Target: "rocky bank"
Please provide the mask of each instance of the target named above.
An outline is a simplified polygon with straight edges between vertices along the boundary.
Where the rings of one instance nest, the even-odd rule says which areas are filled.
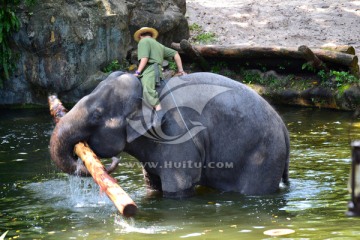
[[[8,80],[4,81],[4,88],[0,90],[0,105],[29,104],[38,104],[43,105],[47,104],[46,98],[49,93],[57,93],[64,102],[74,102],[92,90],[107,75],[99,70],[113,61],[125,59],[131,50],[137,47],[132,38],[133,33],[142,26],[152,26],[158,29],[160,34],[159,40],[166,44],[189,37],[188,23],[185,17],[186,7],[186,0],[136,0],[132,1],[116,0],[44,0],[31,7],[20,6],[17,13],[21,21],[21,30],[13,36],[12,48],[18,53],[20,57],[16,73]]]

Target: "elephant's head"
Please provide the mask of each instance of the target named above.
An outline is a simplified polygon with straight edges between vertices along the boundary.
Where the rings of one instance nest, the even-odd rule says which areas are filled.
[[[87,169],[83,166],[78,167],[77,159],[74,155],[74,146],[79,142],[86,141],[94,152],[100,157],[105,158],[116,156],[124,149],[126,142],[130,138],[134,139],[134,136],[130,137],[129,128],[127,119],[137,114],[141,107],[142,90],[140,81],[136,77],[131,74],[125,74],[121,72],[114,72],[107,79],[100,83],[94,91],[80,100],[57,124],[51,137],[50,144],[50,151],[52,159],[59,168],[66,173],[73,174],[87,175]]]

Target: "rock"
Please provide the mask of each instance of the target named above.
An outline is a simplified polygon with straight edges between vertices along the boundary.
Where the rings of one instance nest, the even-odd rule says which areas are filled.
[[[170,46],[171,42],[190,37],[187,21],[184,15],[186,10],[186,0],[146,0],[124,1],[106,0],[108,1],[86,0],[75,1],[71,0],[45,0],[40,3],[36,3],[30,9],[24,6],[20,6],[17,13],[21,21],[21,30],[13,36],[13,50],[20,54],[17,69],[10,80],[5,80],[3,89],[0,89],[0,105],[31,103],[46,105],[48,93],[57,93],[60,98],[74,103],[94,87],[93,83],[101,81],[107,74],[99,74],[101,67],[106,66],[114,60],[122,60],[128,55],[128,51],[136,48],[136,44],[132,38],[133,33],[141,27],[148,26],[157,28],[160,34],[159,41]]]
[[[350,87],[342,93],[339,93],[337,96],[337,103],[339,106],[339,108],[346,110],[354,110],[360,107],[360,86],[357,84],[356,84]]]
[[[144,26],[150,26],[155,28],[159,31],[159,35],[158,40],[165,45],[170,46],[172,42],[179,42],[183,39],[188,39],[190,35],[189,34],[189,29],[187,20],[184,16],[186,11],[186,1],[180,0],[168,1],[141,0],[131,4],[136,6],[130,11],[133,17],[130,20],[129,27],[131,32],[133,33],[141,27]],[[136,44],[133,39],[132,40],[134,44]]]

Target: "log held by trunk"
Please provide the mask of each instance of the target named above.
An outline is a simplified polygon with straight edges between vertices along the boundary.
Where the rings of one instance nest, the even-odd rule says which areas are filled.
[[[110,176],[106,171],[104,167],[99,159],[86,143],[78,143],[75,147],[75,151],[76,155],[80,157],[89,171],[92,176],[94,180],[113,202],[119,211],[126,217],[130,217],[135,215],[137,211],[137,207],[133,200],[129,197],[127,193],[117,184],[115,179]]]
[[[60,119],[60,118],[64,116],[67,112],[67,109],[63,106],[61,102],[57,97],[56,95],[50,95],[48,98],[48,102],[50,110],[50,113],[53,118],[56,124]]]
[[[129,197],[127,193],[116,183],[116,180],[109,175],[108,172],[116,168],[117,163],[115,160],[109,170],[106,170],[99,159],[93,151],[89,147],[86,143],[79,143],[75,145],[74,150],[78,157],[80,157],[84,163],[87,169],[92,176],[94,180],[113,202],[114,204],[120,212],[122,214],[126,217],[130,217],[135,215],[137,211],[137,207],[133,200]],[[60,120],[60,118],[66,114],[67,110],[62,104],[60,100],[54,95],[48,96],[48,101],[50,109],[50,112],[54,119],[56,123]]]

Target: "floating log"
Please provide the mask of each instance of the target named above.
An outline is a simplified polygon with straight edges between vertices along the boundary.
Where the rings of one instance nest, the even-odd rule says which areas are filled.
[[[137,206],[127,193],[119,186],[114,178],[109,175],[100,160],[87,144],[80,142],[74,146],[74,151],[77,155],[84,163],[87,169],[93,178],[95,182],[99,185],[101,190],[104,191],[117,208],[121,214],[127,217],[131,217],[135,215],[137,211]],[[62,104],[60,100],[54,95],[48,96],[48,101],[50,108],[50,113],[53,117],[55,122],[59,122],[60,118],[66,114],[67,110]]]
[[[244,46],[235,45],[193,45],[193,47],[201,56],[205,57],[218,58],[251,59],[265,59],[263,58],[272,59],[286,58],[293,59],[304,59],[304,54],[295,47],[276,47],[278,46],[270,47]],[[317,57],[325,63],[328,63],[348,68],[351,73],[357,76],[359,75],[358,56],[335,51],[326,50],[317,48],[313,48],[312,51]],[[170,46],[181,53],[185,54],[178,43],[174,43]]]

